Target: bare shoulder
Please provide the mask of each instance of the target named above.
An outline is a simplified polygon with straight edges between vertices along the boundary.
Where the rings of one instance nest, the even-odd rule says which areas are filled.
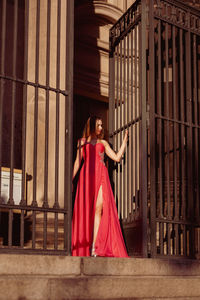
[[[107,141],[102,139],[101,142],[104,146],[105,147],[109,145]]]

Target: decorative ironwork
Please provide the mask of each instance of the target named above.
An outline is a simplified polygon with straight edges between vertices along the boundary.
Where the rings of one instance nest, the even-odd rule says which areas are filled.
[[[190,7],[179,2],[161,0],[154,0],[154,16],[157,17],[162,20],[187,30],[190,29],[190,31],[195,33],[200,34],[200,11],[194,9]]]
[[[131,29],[133,27],[140,21],[141,14],[140,9],[140,5],[141,0],[136,0],[134,3],[127,11],[115,24],[110,30],[110,48],[112,48],[119,42],[119,38],[122,38],[122,36],[126,35]]]

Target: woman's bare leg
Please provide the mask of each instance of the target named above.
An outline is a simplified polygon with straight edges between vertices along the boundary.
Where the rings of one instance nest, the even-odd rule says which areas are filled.
[[[101,219],[103,207],[103,199],[102,186],[100,186],[96,202],[95,215],[94,220],[94,224],[93,241],[93,246],[92,253],[93,251],[92,255],[95,254],[95,250],[94,248],[96,240],[99,227]]]

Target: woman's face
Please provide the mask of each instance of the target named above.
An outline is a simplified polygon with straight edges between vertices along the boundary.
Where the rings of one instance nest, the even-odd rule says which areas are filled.
[[[103,129],[102,124],[102,120],[98,119],[96,121],[96,132],[95,132],[97,136],[101,134]]]

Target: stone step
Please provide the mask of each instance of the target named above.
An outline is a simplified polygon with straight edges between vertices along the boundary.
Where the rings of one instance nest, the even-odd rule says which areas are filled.
[[[48,300],[91,299],[95,300],[99,299],[144,300],[185,300],[200,299],[200,262],[193,260],[182,260],[152,259],[130,258],[126,259],[114,258],[87,258],[63,256],[27,255],[16,255],[0,254],[0,299],[5,300]]]

